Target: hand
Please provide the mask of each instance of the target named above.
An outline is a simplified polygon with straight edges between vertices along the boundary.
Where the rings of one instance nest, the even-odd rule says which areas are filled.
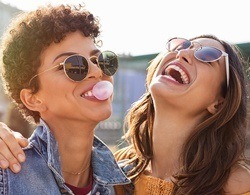
[[[22,147],[26,147],[28,144],[28,140],[22,136],[19,132],[12,131],[7,125],[1,122],[0,123],[0,167],[4,169],[9,168],[15,173],[17,173],[21,170],[21,166],[20,163],[25,161],[25,155],[22,149]]]

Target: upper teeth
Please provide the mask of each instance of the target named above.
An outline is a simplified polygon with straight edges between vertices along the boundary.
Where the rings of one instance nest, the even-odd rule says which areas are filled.
[[[187,74],[178,66],[174,65],[169,65],[165,70],[165,74],[169,76],[176,81],[178,81],[170,75],[171,68],[172,69],[173,69],[179,72],[182,80],[183,84],[187,84],[189,83],[189,79]]]
[[[88,91],[81,95],[81,96],[86,97],[93,96],[92,90],[91,90],[89,91]]]

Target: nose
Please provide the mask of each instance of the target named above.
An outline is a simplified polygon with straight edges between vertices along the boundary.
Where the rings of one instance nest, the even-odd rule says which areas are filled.
[[[192,56],[194,56],[194,50],[190,49],[181,49],[183,50],[179,50],[177,53],[176,58],[177,58],[181,61],[184,61],[190,64],[192,64]]]
[[[99,66],[95,63],[94,63],[90,60],[88,61],[89,65],[89,72],[87,77],[90,78],[101,78],[103,74],[103,73]]]

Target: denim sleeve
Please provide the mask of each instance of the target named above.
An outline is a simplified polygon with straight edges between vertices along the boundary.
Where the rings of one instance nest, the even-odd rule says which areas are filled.
[[[6,194],[6,179],[4,179],[4,176],[5,172],[1,167],[0,170],[0,194],[2,195]]]

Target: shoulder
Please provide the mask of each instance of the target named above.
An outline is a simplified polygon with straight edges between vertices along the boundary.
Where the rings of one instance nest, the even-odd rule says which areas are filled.
[[[225,187],[225,191],[229,194],[243,194],[249,192],[250,192],[250,167],[248,166],[249,167],[242,165],[236,165],[232,170],[226,185]]]

